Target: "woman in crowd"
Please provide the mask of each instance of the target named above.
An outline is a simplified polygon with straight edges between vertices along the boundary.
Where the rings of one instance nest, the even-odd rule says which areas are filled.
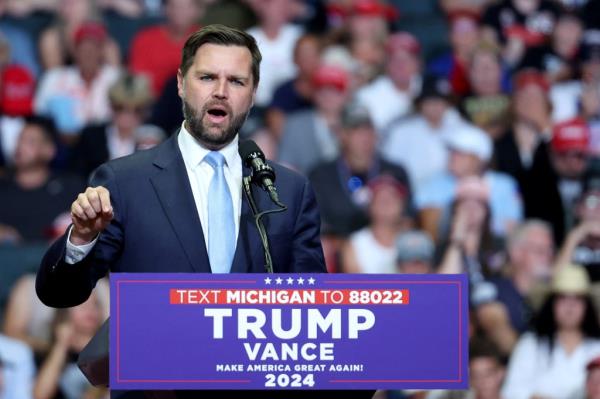
[[[545,301],[534,322],[534,331],[523,335],[520,339],[511,357],[506,378],[502,392],[504,398],[517,399],[547,398],[566,399],[583,397],[586,374],[586,366],[589,361],[600,354],[600,328],[596,310],[590,298],[590,283],[586,271],[579,265],[567,265],[558,271],[554,277],[550,294]]]

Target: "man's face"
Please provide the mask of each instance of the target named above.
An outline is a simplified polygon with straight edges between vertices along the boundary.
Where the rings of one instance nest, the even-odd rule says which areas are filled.
[[[84,39],[76,45],[74,57],[78,67],[83,73],[90,73],[100,68],[103,62],[102,58],[104,53],[100,50],[104,45],[104,42],[93,39]]]
[[[180,70],[178,74],[178,93],[183,102],[183,111],[188,131],[208,149],[217,150],[231,142],[245,121],[250,109],[253,104],[256,90],[251,70],[252,62],[251,52],[246,48],[239,46],[226,46],[211,44],[204,44],[197,50],[192,64],[184,76]]]
[[[341,138],[343,151],[352,159],[363,163],[367,163],[369,164],[356,165],[368,169],[376,149],[377,135],[371,125],[363,125],[358,126],[345,128]]]
[[[512,265],[520,271],[539,277],[547,276],[550,272],[550,267],[552,262],[554,249],[552,236],[548,230],[536,227],[528,231],[520,242],[515,243],[513,247],[509,249],[510,256]]]
[[[420,63],[417,57],[409,52],[404,50],[399,49],[390,53],[386,66],[386,71],[389,76],[397,85],[401,86],[410,84],[411,80],[420,72]]]
[[[55,146],[46,136],[41,127],[30,124],[25,126],[22,131],[17,142],[14,158],[14,162],[17,169],[24,169],[34,167],[41,165],[47,164],[51,161],[55,154]]]
[[[494,95],[499,93],[500,89],[501,69],[498,61],[493,54],[485,52],[479,52],[474,55],[470,66],[469,77],[473,90],[478,95]]]
[[[560,177],[570,179],[579,179],[587,167],[588,157],[584,151],[578,150],[569,150],[567,151],[553,151],[553,156],[552,156],[554,168]]]

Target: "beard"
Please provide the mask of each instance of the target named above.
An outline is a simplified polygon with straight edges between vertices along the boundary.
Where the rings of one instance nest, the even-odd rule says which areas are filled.
[[[232,141],[246,120],[250,111],[249,108],[246,112],[235,115],[229,106],[225,104],[214,102],[206,103],[198,113],[185,99],[182,99],[183,107],[183,115],[187,124],[186,126],[191,135],[207,148],[211,150],[217,150],[223,148]],[[227,114],[230,119],[229,123],[222,128],[210,123],[204,123],[203,118],[207,113],[211,106],[216,104],[224,106],[227,110]],[[218,129],[217,132],[210,132],[211,128]]]

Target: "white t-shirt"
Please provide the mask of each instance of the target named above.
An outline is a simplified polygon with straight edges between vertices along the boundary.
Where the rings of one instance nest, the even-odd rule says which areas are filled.
[[[262,60],[260,68],[260,83],[257,89],[256,102],[257,106],[267,106],[271,103],[272,96],[277,87],[286,81],[293,78],[296,73],[296,67],[293,61],[293,52],[296,42],[303,32],[301,28],[295,25],[288,24],[283,26],[276,39],[273,40],[267,37],[260,27],[255,27],[248,29],[247,33],[253,36],[257,42],[262,55]]]
[[[414,87],[407,91],[400,91],[388,76],[380,76],[368,85],[360,88],[356,94],[357,101],[368,109],[375,125],[376,129],[381,133],[393,122],[397,119],[407,115],[413,110],[413,99],[417,92],[417,88],[421,82],[415,82]]]
[[[396,250],[394,246],[390,247],[384,246],[377,241],[370,228],[364,228],[350,235],[350,243],[354,251],[357,261],[362,273],[395,273]]]

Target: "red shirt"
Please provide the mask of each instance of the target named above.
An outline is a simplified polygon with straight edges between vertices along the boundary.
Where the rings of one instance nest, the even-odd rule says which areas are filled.
[[[129,67],[132,72],[145,74],[149,77],[153,91],[155,96],[159,96],[167,80],[176,75],[181,59],[181,53],[183,46],[189,35],[185,35],[180,39],[174,39],[164,25],[160,25],[147,28],[138,33],[134,38],[130,52]],[[190,34],[197,30],[199,26],[194,26],[189,33]]]

